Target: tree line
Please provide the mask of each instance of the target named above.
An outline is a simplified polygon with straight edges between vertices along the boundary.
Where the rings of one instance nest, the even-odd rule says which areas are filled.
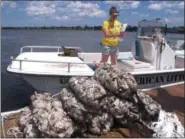
[[[37,29],[44,30],[42,29],[47,30],[45,29],[54,30],[88,30],[86,31],[91,30],[98,31],[102,30],[102,26],[90,26],[84,25],[86,26],[58,26],[60,27],[55,26],[51,26],[47,27],[48,26],[38,27],[1,27],[1,29],[20,30],[18,29],[29,30],[33,30]],[[167,32],[172,33],[183,33],[184,35],[185,31],[185,27],[181,26],[177,27],[169,27],[167,28]],[[126,31],[130,32],[134,32],[137,31],[137,26],[132,26],[128,25]]]

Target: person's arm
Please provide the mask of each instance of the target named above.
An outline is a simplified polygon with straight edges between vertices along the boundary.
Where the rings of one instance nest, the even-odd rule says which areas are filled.
[[[117,35],[113,35],[109,34],[108,29],[108,24],[109,23],[105,22],[104,21],[103,28],[104,37],[111,38],[116,37],[120,37],[121,34]]]

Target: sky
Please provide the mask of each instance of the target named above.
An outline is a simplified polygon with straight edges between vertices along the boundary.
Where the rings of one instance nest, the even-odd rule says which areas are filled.
[[[153,19],[161,17],[166,19],[168,23],[168,26],[184,26],[184,1],[16,1],[18,2],[12,1],[2,1],[1,4],[1,26],[14,26],[12,27],[19,26],[52,26],[82,26],[86,25],[91,26],[98,26],[103,24],[103,21],[109,19],[109,8],[115,5],[120,12],[118,19],[121,23],[127,23],[130,25],[137,25],[138,21],[145,19]]]

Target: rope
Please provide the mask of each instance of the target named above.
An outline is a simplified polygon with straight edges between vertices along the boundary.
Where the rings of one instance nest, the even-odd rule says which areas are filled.
[[[20,131],[19,127],[14,127],[16,126],[9,128],[7,131],[7,135],[13,135],[16,139],[18,134],[24,134]]]

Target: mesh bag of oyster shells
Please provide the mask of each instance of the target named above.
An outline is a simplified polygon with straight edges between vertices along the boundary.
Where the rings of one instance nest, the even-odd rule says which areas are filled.
[[[161,110],[159,116],[158,120],[156,122],[152,122],[150,126],[150,127],[154,132],[153,137],[159,138],[170,137],[179,138],[183,138],[185,137],[184,128],[178,118],[175,113],[172,113],[166,112],[163,110]]]
[[[122,99],[115,97],[117,96],[108,96],[104,98],[103,98],[101,103],[103,103],[100,105],[103,105],[103,109],[105,109],[112,114],[117,121],[119,121],[120,124],[126,125],[131,122],[136,121],[138,121],[140,119],[141,115],[140,115],[138,107],[136,107],[133,103],[126,100],[120,100]]]
[[[73,123],[71,119],[68,117],[66,113],[63,109],[62,105],[60,101],[51,97],[50,94],[46,93],[40,94],[35,93],[37,94],[32,95],[31,98],[32,103],[32,107],[31,111],[28,110],[24,113],[20,120],[20,123],[27,132],[26,136],[29,137],[70,137],[74,131]],[[32,130],[34,129],[38,129],[40,133],[40,135],[35,133],[36,131]],[[29,117],[29,122],[28,124],[27,117]]]
[[[92,113],[92,108],[90,109],[81,103],[79,101],[76,96],[71,89],[67,88],[64,88],[60,93],[61,99],[64,109],[71,118],[74,119],[75,123],[79,126],[78,129],[79,129],[78,132],[82,132],[82,129],[85,130],[85,127],[90,133],[94,134],[98,134],[105,133],[109,131],[113,124],[113,119],[111,115],[107,113],[95,112]]]
[[[74,94],[71,89],[67,88],[64,88],[60,93],[60,98],[65,111],[66,111],[68,115],[77,121],[81,122],[85,122],[84,121],[86,114],[87,110],[86,109],[76,98]]]
[[[138,103],[138,107],[140,111],[142,114],[142,119],[147,122],[147,121],[152,122],[150,121],[154,121],[158,119],[159,113],[161,109],[161,105],[158,103],[148,95],[143,92],[139,90],[138,90],[136,94],[137,98],[136,96],[137,99],[133,99],[138,102],[135,103]]]
[[[88,131],[93,134],[98,135],[104,134],[108,132],[109,130],[110,132],[110,130],[113,125],[113,118],[110,114],[106,113],[100,113],[98,114],[94,115],[96,116],[88,114],[87,116],[88,122]]]
[[[82,133],[87,130],[86,124],[87,120],[86,122],[87,111],[88,112],[86,108],[85,109],[84,105],[79,102],[76,98],[74,94],[71,89],[67,88],[64,88],[60,93],[60,99],[62,103],[64,109],[68,115],[75,123],[77,127],[77,132],[81,132]]]
[[[104,88],[100,85],[98,81],[97,82],[94,78],[86,77],[72,77],[69,81],[69,87],[72,89],[76,96],[81,102],[87,106],[89,106],[89,109],[94,110],[101,110],[101,106],[99,105],[102,98],[107,94]]]
[[[137,89],[137,83],[133,76],[129,73],[125,73],[121,71],[109,64],[101,64],[99,68],[96,70],[94,75],[95,79],[99,81],[101,84],[103,86],[109,91],[116,94],[125,99],[129,99],[133,92],[135,92]]]
[[[27,106],[26,109],[25,107],[21,113],[19,122],[20,126],[20,129],[23,133],[24,137],[29,138],[39,137],[41,133],[40,132],[37,127],[33,121],[33,117],[31,111]]]

